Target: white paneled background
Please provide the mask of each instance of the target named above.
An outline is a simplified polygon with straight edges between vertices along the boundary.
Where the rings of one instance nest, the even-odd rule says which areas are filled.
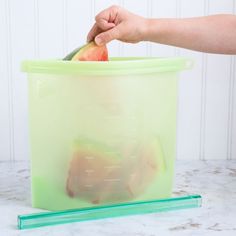
[[[25,59],[62,57],[69,51],[85,42],[87,33],[94,21],[95,14],[101,10],[113,4],[119,4],[136,13],[149,17],[189,17],[220,13],[236,13],[236,0],[144,0],[140,1],[134,0],[90,0],[86,1],[76,0],[0,0],[0,160],[23,160],[28,158],[27,97],[27,90],[26,75],[20,72],[20,62]],[[231,159],[236,158],[236,56],[215,55],[205,54],[152,43],[140,43],[135,45],[112,42],[109,46],[110,56],[159,56],[163,57],[176,56],[186,56],[194,58],[196,62],[194,69],[183,73],[179,86],[178,134],[177,159]]]

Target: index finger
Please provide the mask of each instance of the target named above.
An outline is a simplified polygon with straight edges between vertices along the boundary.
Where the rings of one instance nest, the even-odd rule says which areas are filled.
[[[97,23],[95,23],[89,32],[87,36],[87,41],[89,42],[93,40],[98,34],[102,32],[100,28],[98,27]]]

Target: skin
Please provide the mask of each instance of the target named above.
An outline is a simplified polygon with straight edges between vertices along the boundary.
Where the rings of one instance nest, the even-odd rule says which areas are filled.
[[[111,6],[98,14],[95,19],[96,22],[88,34],[87,39],[89,41],[95,40],[96,44],[103,45],[115,39],[129,43],[137,43],[141,41],[149,41],[198,51],[210,53],[227,54],[236,54],[236,15],[224,14],[200,17],[177,19],[155,19],[145,18],[132,13],[119,6]]]

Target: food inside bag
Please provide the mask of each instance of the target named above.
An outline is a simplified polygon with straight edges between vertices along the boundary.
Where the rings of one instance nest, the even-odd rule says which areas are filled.
[[[132,146],[127,144],[123,149],[119,151],[115,151],[108,147],[90,141],[77,143],[77,147],[74,148],[73,155],[70,163],[67,177],[66,188],[67,195],[72,198],[78,198],[94,204],[112,203],[117,202],[129,201],[137,198],[147,190],[156,178],[157,174],[163,169],[162,156],[157,143],[154,139],[152,142],[140,144],[135,151]],[[133,152],[136,155],[132,155]]]

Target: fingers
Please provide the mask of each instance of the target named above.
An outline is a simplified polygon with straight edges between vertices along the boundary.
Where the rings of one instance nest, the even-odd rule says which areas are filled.
[[[96,24],[97,23],[95,23],[89,32],[87,36],[87,42],[89,42],[93,40],[95,36],[101,32],[101,31]]]
[[[120,8],[121,7],[116,6],[112,6],[100,12],[95,18],[96,22],[97,22],[101,19],[102,19],[108,22],[112,22],[114,23],[117,16],[118,12]]]
[[[114,27],[115,25],[116,24],[112,22],[108,22],[106,19],[102,18],[96,17],[96,22],[93,26],[92,28],[88,34],[87,39],[88,42],[92,41],[98,34],[104,31],[106,31]]]
[[[111,29],[105,32],[103,32],[99,34],[95,37],[95,43],[100,46],[106,44],[115,39],[119,39],[120,35],[120,29],[119,25],[115,27],[114,27]]]
[[[115,21],[116,23],[116,18],[118,13],[119,7],[117,6],[112,6],[108,8],[99,13],[95,18],[96,22],[90,31],[87,36],[87,41],[89,42],[93,40],[94,40],[94,38],[100,34],[101,34],[96,41],[106,42],[111,41],[110,38],[115,37],[117,33],[115,30],[115,32],[113,31],[110,32],[110,30],[116,26]],[[99,39],[101,35],[101,40],[99,40]],[[102,33],[103,31],[104,33],[104,34]]]
[[[100,28],[104,31],[108,30],[114,27],[115,25],[115,23],[111,22],[106,21],[108,20],[102,19],[98,19],[96,22],[96,23],[98,26]]]
[[[106,31],[114,27],[115,25],[114,23],[102,22],[101,19],[99,24],[95,23],[90,31],[87,36],[87,42],[89,42],[93,40],[97,35],[104,31]]]

